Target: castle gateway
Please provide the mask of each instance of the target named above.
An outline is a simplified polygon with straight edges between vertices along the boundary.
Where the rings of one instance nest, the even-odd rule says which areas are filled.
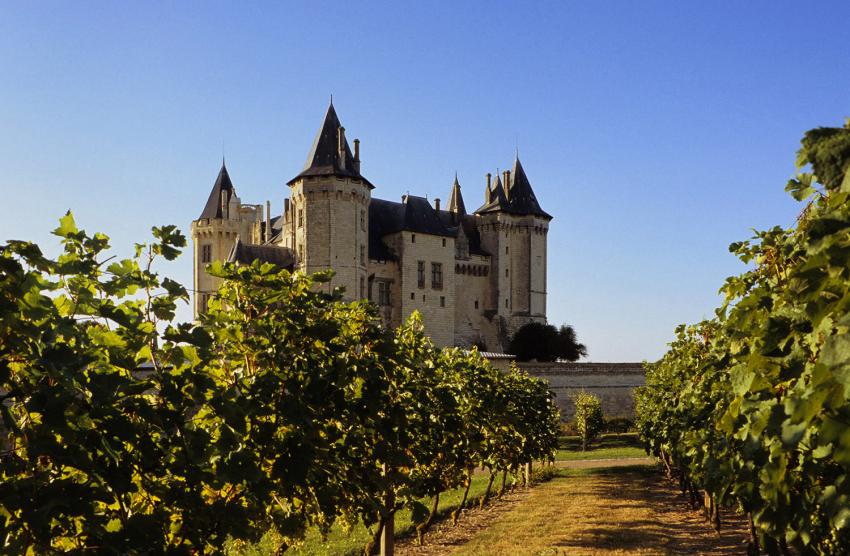
[[[360,143],[355,138],[353,154],[332,103],[312,146],[304,169],[287,183],[290,197],[284,199],[283,213],[272,217],[269,202],[262,206],[241,203],[224,163],[200,217],[190,225],[194,247],[194,314],[204,310],[219,281],[204,271],[205,265],[217,259],[246,263],[259,259],[296,271],[311,273],[332,268],[335,274],[327,288],[343,287],[345,299],[368,299],[378,306],[385,325],[396,327],[415,309],[421,313],[426,330],[438,346],[473,346],[492,351],[504,351],[513,332],[528,321],[546,321],[547,232],[552,217],[541,209],[519,159],[502,176],[487,174],[484,205],[468,214],[456,176],[446,205],[442,208],[437,198],[433,205],[425,198],[406,194],[399,203],[372,197],[375,186],[361,174]]]

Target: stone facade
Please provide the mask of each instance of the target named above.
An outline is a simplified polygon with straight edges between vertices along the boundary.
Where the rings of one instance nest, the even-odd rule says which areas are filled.
[[[513,332],[528,321],[546,322],[546,240],[551,217],[540,208],[519,159],[500,177],[487,174],[483,206],[468,215],[456,177],[446,206],[407,194],[399,203],[372,197],[373,186],[360,172],[360,141],[355,139],[352,153],[332,104],[315,140],[304,169],[287,184],[290,190],[281,215],[271,216],[268,201],[264,219],[261,205],[241,205],[224,164],[200,218],[192,223],[195,267],[195,314],[204,310],[218,283],[202,269],[210,260],[236,260],[240,262],[269,257],[292,262],[291,269],[311,273],[332,268],[334,275],[328,288],[342,288],[345,299],[368,299],[378,304],[385,325],[396,327],[413,311],[421,313],[426,331],[438,346],[478,346],[493,351],[504,351]],[[264,249],[238,249],[242,245],[263,245]]]
[[[556,399],[564,421],[571,419],[575,412],[573,397],[582,390],[595,394],[601,399],[604,418],[623,417],[633,419],[635,415],[634,396],[634,388],[645,385],[645,371],[641,363],[518,363],[519,367],[533,376],[546,380],[550,388],[556,395]]]

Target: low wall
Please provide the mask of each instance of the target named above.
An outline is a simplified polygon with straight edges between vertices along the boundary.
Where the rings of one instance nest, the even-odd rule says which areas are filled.
[[[554,393],[563,419],[568,420],[573,417],[575,409],[572,399],[577,393],[583,390],[594,394],[601,399],[603,411],[606,418],[621,417],[633,419],[635,414],[633,392],[636,387],[645,385],[645,372],[641,363],[543,363],[530,362],[516,364],[531,375],[546,380]]]

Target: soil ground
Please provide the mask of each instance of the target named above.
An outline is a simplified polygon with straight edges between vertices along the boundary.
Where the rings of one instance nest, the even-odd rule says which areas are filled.
[[[485,555],[523,556],[659,554],[683,554],[729,555],[746,553],[745,521],[739,516],[724,513],[721,534],[715,533],[703,519],[701,512],[691,509],[686,498],[653,466],[636,465],[632,459],[616,462],[586,461],[579,464],[590,468],[576,468],[577,462],[570,462],[571,469],[562,469],[557,478],[528,490],[518,490],[484,509],[466,511],[456,528],[448,520],[437,524],[427,536],[425,546],[419,548],[413,538],[397,543],[396,553],[400,556]]]

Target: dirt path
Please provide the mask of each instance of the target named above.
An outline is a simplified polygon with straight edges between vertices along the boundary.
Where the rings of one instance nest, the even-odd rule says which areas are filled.
[[[651,465],[655,463],[655,459],[648,457],[639,457],[636,458],[599,459],[564,461],[558,461],[554,463],[555,467],[565,469],[581,469],[598,468],[625,467],[637,465]]]
[[[489,510],[473,512],[455,528],[445,522],[429,536],[425,547],[412,547],[412,541],[399,546],[398,554],[402,556],[470,555],[521,556],[657,554],[707,554],[724,555],[743,554],[746,550],[745,524],[742,518],[724,516],[723,530],[719,536],[704,522],[700,513],[691,509],[684,497],[653,468],[645,466],[566,471],[566,475],[516,495],[512,495]]]

